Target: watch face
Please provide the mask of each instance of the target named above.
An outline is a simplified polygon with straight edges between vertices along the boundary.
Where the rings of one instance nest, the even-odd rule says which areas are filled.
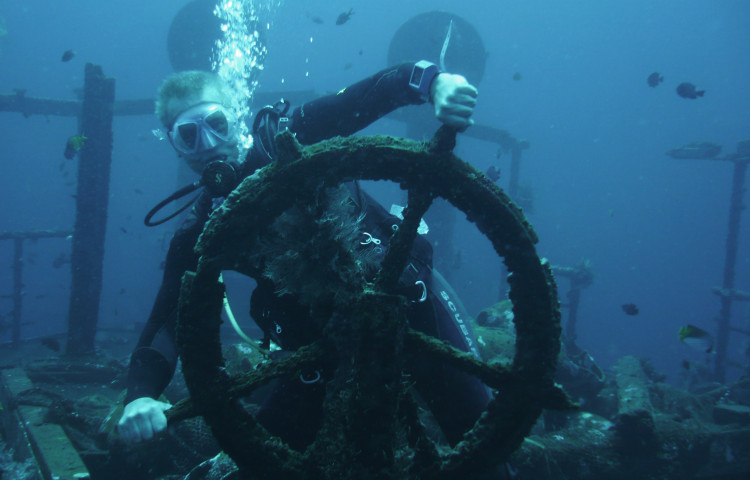
[[[419,87],[425,70],[423,68],[419,67],[415,67],[412,72],[411,78],[410,81],[410,85],[417,87]]]

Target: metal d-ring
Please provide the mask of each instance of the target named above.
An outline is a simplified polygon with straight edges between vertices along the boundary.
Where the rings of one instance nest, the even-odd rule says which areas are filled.
[[[314,372],[315,376],[311,379],[306,378],[304,373],[301,373],[299,377],[300,381],[304,384],[313,384],[317,382],[321,379],[321,375],[319,370],[315,370]]]
[[[427,298],[427,288],[424,282],[420,280],[419,280],[415,282],[415,285],[421,286],[422,290],[422,293],[419,299],[411,302],[415,303],[420,303],[424,302]]]
[[[379,245],[381,244],[381,240],[375,237],[371,234],[367,232],[363,232],[363,234],[367,237],[365,241],[360,242],[361,245],[367,245],[372,244]]]

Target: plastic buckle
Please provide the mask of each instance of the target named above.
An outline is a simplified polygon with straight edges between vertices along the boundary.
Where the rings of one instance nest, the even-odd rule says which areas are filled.
[[[288,130],[290,124],[290,120],[288,117],[284,116],[279,118],[278,122],[277,133],[280,133],[284,131]]]

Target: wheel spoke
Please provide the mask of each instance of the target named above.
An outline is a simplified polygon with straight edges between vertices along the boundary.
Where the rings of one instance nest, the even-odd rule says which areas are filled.
[[[514,382],[518,377],[512,371],[510,367],[499,364],[488,364],[477,358],[473,354],[459,350],[440,340],[415,330],[410,329],[406,336],[405,341],[408,352],[412,355],[428,355],[437,362],[441,362],[476,377],[486,385],[496,390]]]
[[[387,251],[377,278],[375,282],[377,288],[385,292],[392,292],[396,287],[398,280],[405,268],[422,218],[432,203],[432,195],[419,189],[413,188],[409,189],[408,204],[404,211],[404,219],[399,228],[392,234]]]
[[[325,348],[323,341],[318,341],[312,344],[302,347],[289,356],[278,361],[273,361],[261,364],[253,371],[233,376],[228,391],[229,396],[234,399],[248,395],[261,386],[266,384],[275,378],[290,375],[301,370],[306,366],[313,365],[322,360],[329,353],[329,349]]]

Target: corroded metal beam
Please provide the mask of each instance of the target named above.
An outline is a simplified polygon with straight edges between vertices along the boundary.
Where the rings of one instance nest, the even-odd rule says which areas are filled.
[[[104,76],[101,66],[86,64],[84,100],[80,124],[88,139],[81,150],[78,165],[78,180],[76,202],[76,213],[71,260],[72,279],[71,284],[71,295],[68,318],[68,341],[66,345],[68,355],[93,354],[102,285],[103,262],[109,191],[113,136],[112,126],[115,91],[115,80]]]

